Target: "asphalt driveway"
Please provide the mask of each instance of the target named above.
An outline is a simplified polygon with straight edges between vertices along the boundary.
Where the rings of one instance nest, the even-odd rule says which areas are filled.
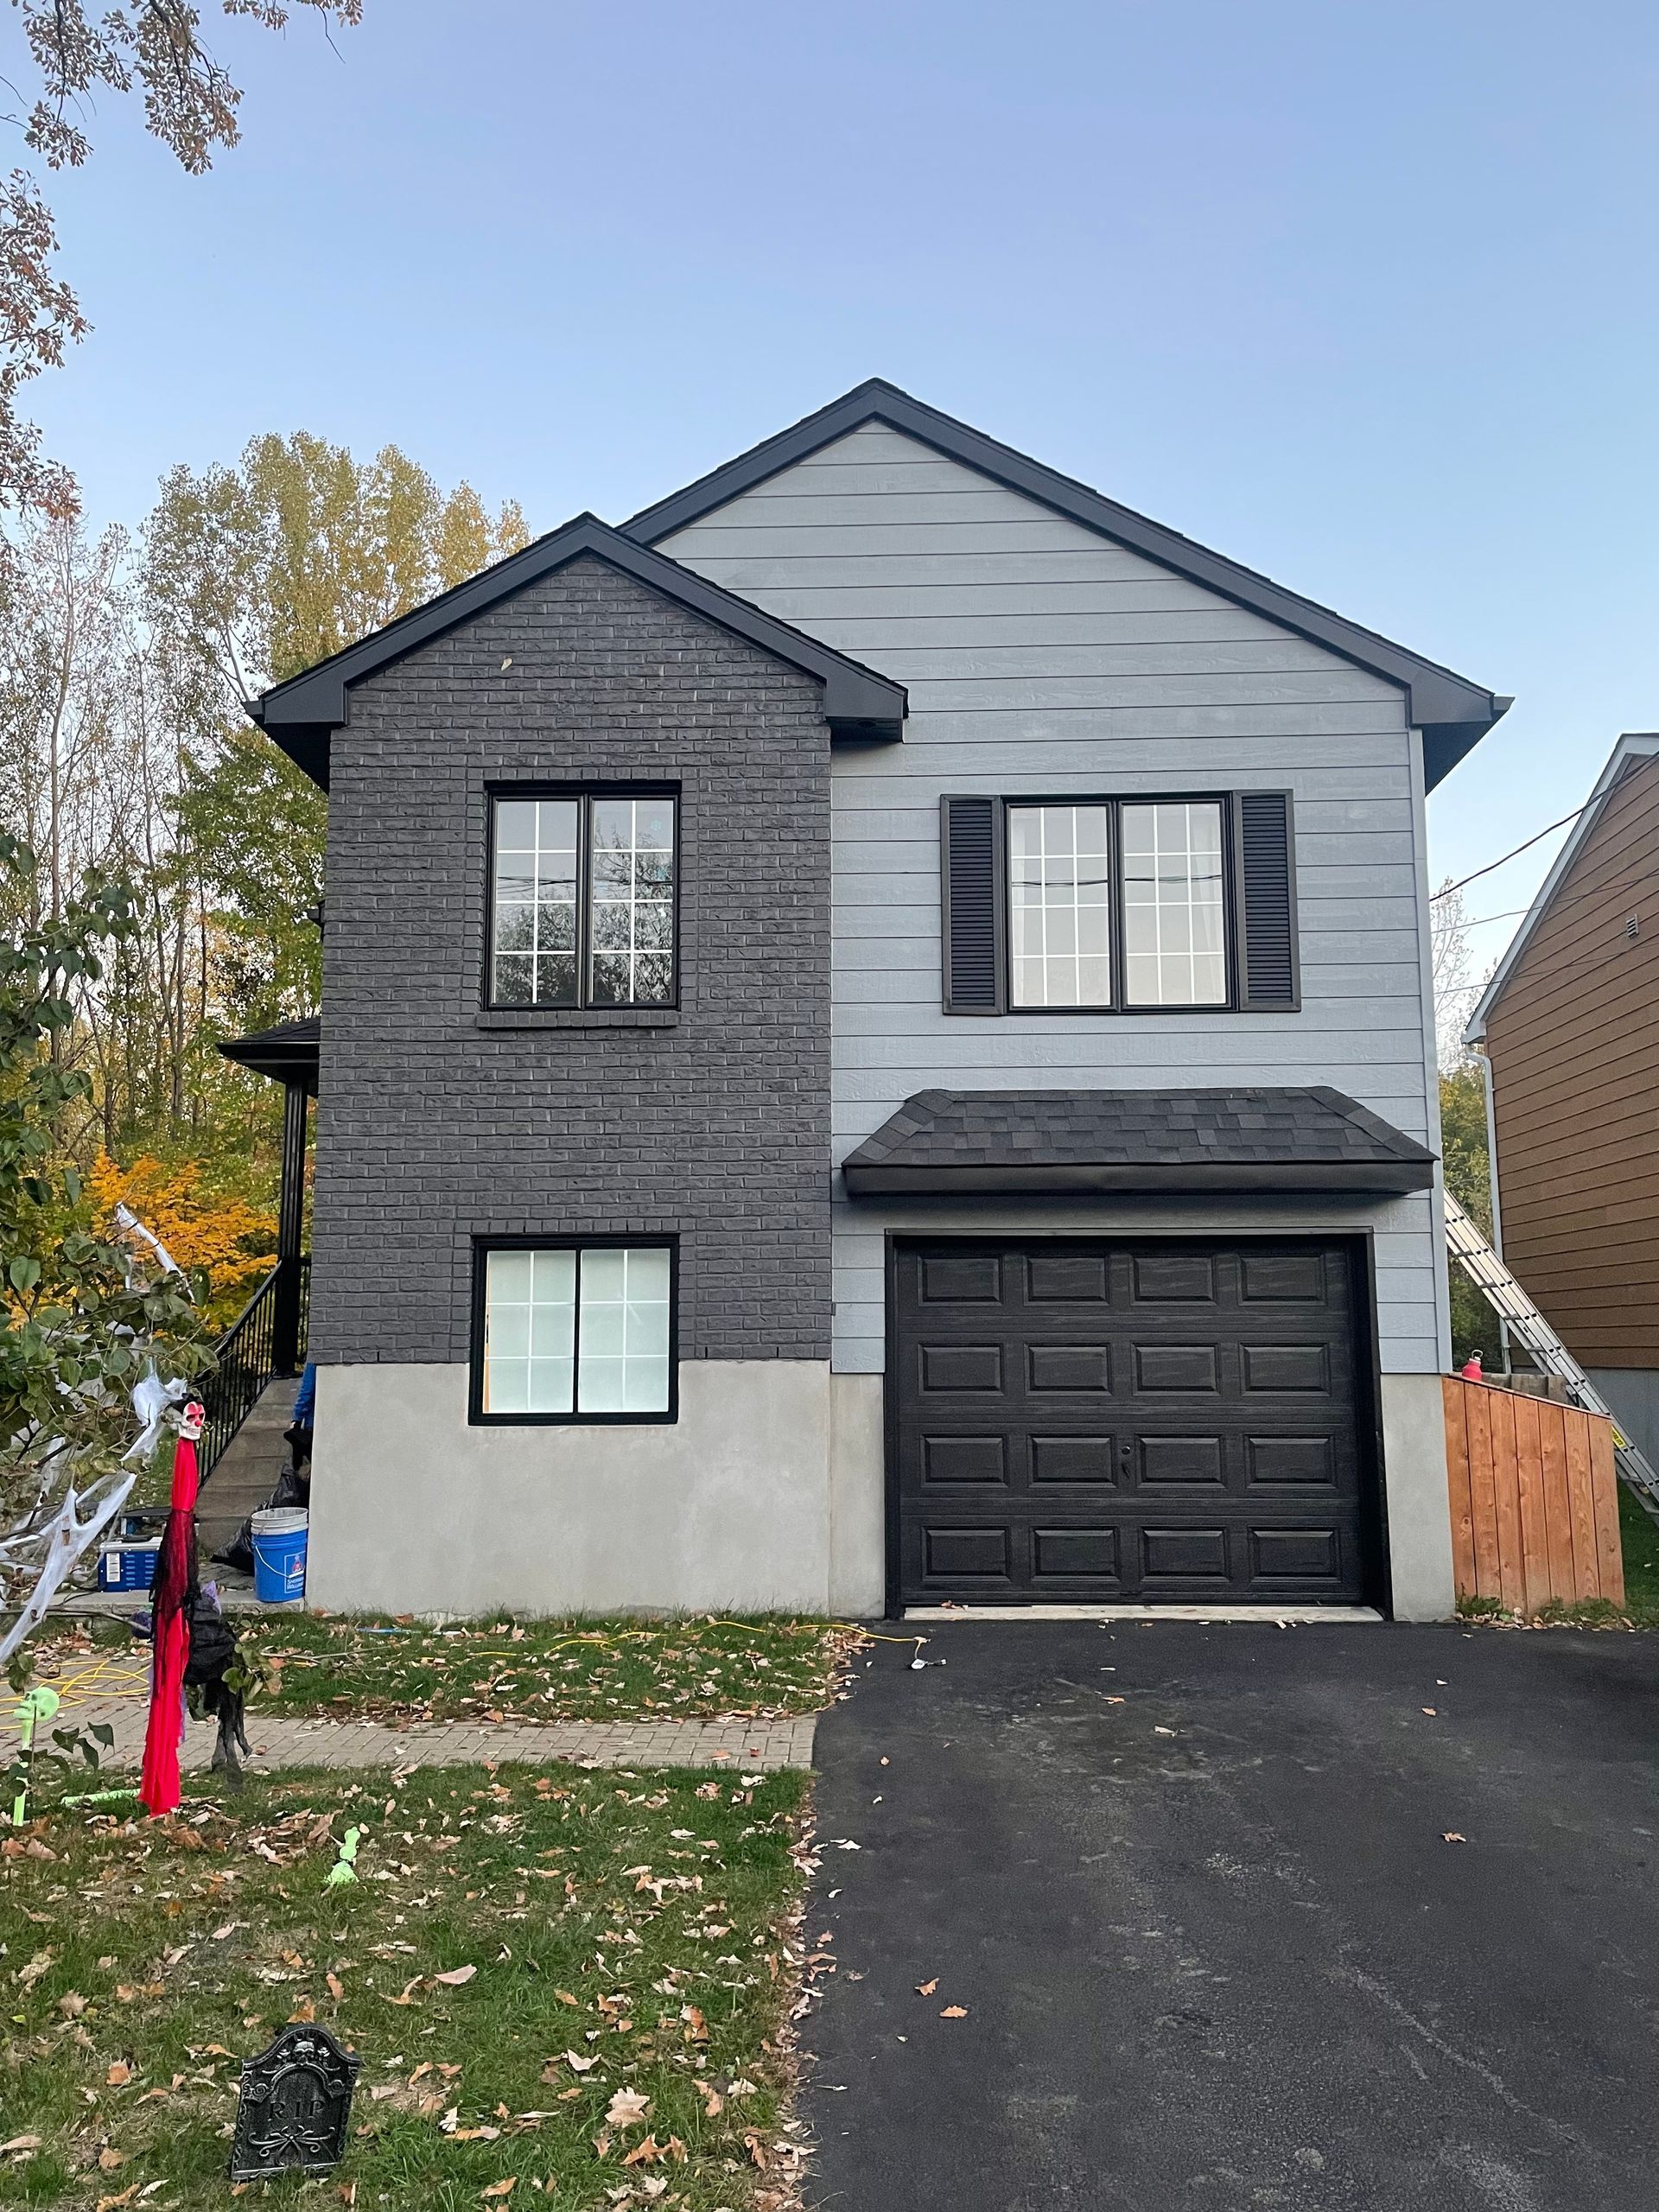
[[[958,1623],[930,1627],[924,1672],[888,1643],[817,1731],[823,1853],[808,1930],[837,1961],[804,2038],[817,2057],[803,2105],[819,2145],[807,2198],[816,2212],[1052,2212],[1064,2207],[1343,2212],[1652,2212],[1659,2203],[1659,1636],[1395,1627]]]

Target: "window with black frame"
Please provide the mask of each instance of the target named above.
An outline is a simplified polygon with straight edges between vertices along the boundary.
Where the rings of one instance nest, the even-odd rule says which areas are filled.
[[[473,1421],[514,1423],[671,1420],[675,1414],[674,1251],[668,1243],[575,1240],[518,1240],[482,1245],[476,1254]]]
[[[594,791],[541,794],[497,793],[492,800],[488,1002],[494,1007],[613,1007],[672,1006],[677,998],[677,799],[671,791]]]
[[[1223,807],[1219,799],[1008,804],[1007,810],[1010,1003],[1014,1009],[1111,1007],[1163,1007],[1225,1006],[1229,996],[1227,880]]]

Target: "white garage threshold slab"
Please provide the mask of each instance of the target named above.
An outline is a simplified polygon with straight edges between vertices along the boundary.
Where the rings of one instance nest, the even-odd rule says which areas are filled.
[[[1382,1623],[1383,1617],[1374,1608],[1355,1605],[1276,1607],[1260,1605],[1223,1606],[1189,1605],[964,1605],[905,1608],[904,1620],[943,1623],[962,1620],[1026,1622],[1036,1620],[1233,1623],[1272,1626],[1332,1624]]]

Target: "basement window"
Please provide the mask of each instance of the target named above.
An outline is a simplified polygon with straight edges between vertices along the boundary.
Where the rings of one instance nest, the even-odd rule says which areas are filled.
[[[471,1418],[474,1423],[510,1425],[674,1421],[676,1406],[676,1251],[671,1243],[511,1240],[481,1243],[475,1251]]]

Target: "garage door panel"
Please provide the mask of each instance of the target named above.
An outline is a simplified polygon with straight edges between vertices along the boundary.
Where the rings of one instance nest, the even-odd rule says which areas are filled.
[[[963,1581],[1007,1580],[1011,1534],[1006,1526],[955,1526],[946,1523],[927,1525],[924,1530],[924,1554],[925,1573],[930,1583]]]
[[[1027,1272],[1027,1300],[1031,1305],[1065,1304],[1101,1305],[1109,1298],[1109,1277],[1105,1256],[1096,1254],[1033,1253],[1028,1255]]]
[[[969,1392],[997,1395],[1004,1389],[1003,1351],[1000,1344],[923,1344],[919,1349],[920,1389],[927,1396]]]
[[[1007,1439],[999,1434],[928,1434],[922,1438],[922,1478],[930,1489],[962,1483],[1007,1486]]]
[[[1144,1395],[1179,1393],[1215,1395],[1221,1388],[1218,1348],[1215,1344],[1136,1344],[1133,1349],[1132,1371],[1136,1392]]]
[[[1085,1392],[1098,1395],[1110,1392],[1112,1385],[1110,1349],[1104,1344],[1033,1344],[1027,1346],[1027,1387],[1031,1393]]]
[[[1252,1578],[1291,1582],[1300,1585],[1319,1580],[1334,1587],[1343,1582],[1343,1546],[1341,1532],[1335,1527],[1282,1528],[1258,1527],[1249,1530]]]
[[[1134,1304],[1137,1309],[1153,1305],[1214,1306],[1217,1301],[1217,1262],[1211,1255],[1199,1252],[1174,1251],[1159,1254],[1144,1253],[1131,1255],[1130,1273]]]
[[[1116,1487],[1117,1440],[1108,1434],[1033,1435],[1029,1439],[1029,1468],[1033,1487],[1088,1483],[1109,1489]]]
[[[1074,1527],[1039,1527],[1033,1531],[1033,1580],[1039,1584],[1052,1584],[1057,1580],[1118,1579],[1118,1531],[1111,1526]]]
[[[1349,1253],[1340,1243],[1075,1240],[943,1240],[900,1246],[896,1255],[895,1435],[900,1587],[909,1596],[1213,1599],[1333,1599],[1362,1595],[1366,1572],[1364,1466],[1357,1422],[1361,1351],[1356,1342]]]
[[[1141,1491],[1170,1488],[1187,1492],[1198,1486],[1220,1491],[1226,1487],[1226,1440],[1216,1435],[1141,1436],[1138,1440],[1138,1471]]]

